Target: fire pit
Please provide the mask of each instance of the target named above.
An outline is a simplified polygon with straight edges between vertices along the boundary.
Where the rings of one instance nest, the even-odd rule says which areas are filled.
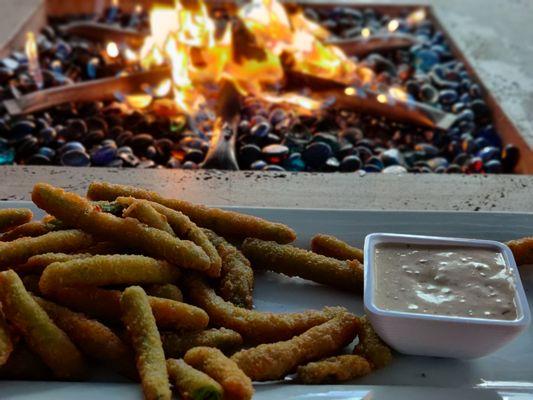
[[[0,61],[0,92],[4,103],[0,125],[0,164],[127,167],[146,168],[206,168],[290,171],[485,173],[528,171],[523,145],[512,143],[514,129],[426,7],[377,7],[283,6],[273,0],[257,0],[241,7],[218,5],[209,8],[200,2],[184,2],[176,7],[135,8],[128,13],[116,2],[105,10],[97,0],[93,14],[54,16],[38,35],[28,34],[24,51],[16,51]]]

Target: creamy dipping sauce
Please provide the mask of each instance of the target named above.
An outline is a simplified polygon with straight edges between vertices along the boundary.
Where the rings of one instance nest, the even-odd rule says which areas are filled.
[[[489,248],[393,243],[380,243],[375,246],[374,263],[375,284],[374,299],[375,306],[386,310],[425,314],[507,320],[517,319],[514,282],[511,270],[505,264],[504,257],[498,250]]]

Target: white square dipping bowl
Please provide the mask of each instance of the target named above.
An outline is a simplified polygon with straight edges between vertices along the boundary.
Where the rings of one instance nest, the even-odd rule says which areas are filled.
[[[375,233],[366,236],[364,248],[364,306],[368,317],[378,335],[396,351],[407,354],[457,358],[478,358],[494,352],[517,337],[530,323],[531,315],[518,270],[511,250],[505,245],[495,241],[437,237],[380,233]],[[501,320],[421,314],[399,311],[384,310],[376,306],[373,299],[375,283],[374,264],[375,246],[380,243],[393,243],[445,245],[488,248],[501,252],[507,266],[511,270],[515,285],[515,301],[517,308],[517,318],[513,320]]]

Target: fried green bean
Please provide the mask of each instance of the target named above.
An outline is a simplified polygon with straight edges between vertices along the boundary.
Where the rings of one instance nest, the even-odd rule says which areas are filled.
[[[309,363],[306,365],[298,367],[297,372],[297,379],[304,384],[311,384],[334,383],[352,380],[369,374],[372,370],[368,361],[364,358],[357,355],[342,355],[318,361]]]
[[[149,286],[145,288],[146,292],[151,296],[156,297],[173,300],[175,301],[182,302],[183,300],[183,295],[180,289],[176,285],[172,284],[155,284]]]
[[[32,221],[18,226],[8,231],[0,236],[0,240],[6,242],[12,241],[19,238],[26,237],[35,237],[43,235],[54,230],[53,225],[45,223],[41,221]]]
[[[75,259],[64,262],[58,262],[51,264],[43,271],[40,282],[40,288],[43,293],[49,294],[57,287],[121,285],[169,283],[177,280],[180,275],[179,270],[165,261],[159,261],[149,257],[136,255],[100,255],[87,258]]]
[[[95,318],[112,321],[117,321],[120,317],[120,299],[122,292],[117,290],[111,290],[92,287],[63,287],[54,289],[50,296],[57,302]],[[169,329],[179,329],[198,330],[205,329],[209,323],[209,318],[205,311],[197,307],[184,303],[167,299],[149,296],[149,301],[156,320],[159,327]]]
[[[0,379],[7,380],[33,380],[42,381],[52,379],[52,373],[49,367],[34,353],[29,350],[25,344],[26,343],[19,342],[4,365],[0,367]]]
[[[34,299],[48,315],[60,329],[62,329],[86,356],[99,360],[111,362],[109,364],[126,362],[129,358],[129,349],[113,331],[103,324],[95,320],[90,319],[82,314],[74,312],[64,307],[38,297],[34,296]]]
[[[211,230],[203,229],[209,239],[215,247],[222,260],[221,278],[218,286],[219,292],[224,300],[228,301],[240,307],[251,309],[253,305],[253,294],[254,276],[250,263],[240,251],[221,237],[216,234]]]
[[[274,342],[287,339],[299,334],[316,325],[322,324],[346,309],[339,307],[326,307],[321,311],[313,310],[297,313],[278,313],[262,312],[241,308],[223,300],[200,278],[192,276],[186,279],[187,292],[192,302],[206,311],[213,325],[229,328],[241,334],[246,341],[258,343]]]
[[[246,238],[247,237],[255,237],[267,240],[273,240],[280,243],[292,243],[296,238],[295,232],[285,225],[268,221],[257,217],[230,211],[193,204],[183,200],[167,199],[154,192],[129,186],[119,185],[100,182],[92,182],[88,190],[88,197],[94,200],[114,200],[118,197],[131,197],[153,201],[167,207],[181,212],[189,217],[193,221],[200,226],[208,228],[223,236]]]
[[[369,361],[373,369],[383,368],[392,362],[392,353],[390,349],[379,337],[374,330],[367,317],[365,316],[361,318],[361,326],[358,335],[359,342],[354,349],[354,354],[362,356]]]
[[[313,252],[329,257],[341,260],[357,260],[362,263],[363,261],[363,251],[350,245],[347,243],[333,236],[324,234],[316,234],[311,241],[311,248]]]
[[[280,380],[294,370],[297,366],[307,362],[329,356],[339,351],[356,337],[359,320],[353,314],[344,313],[320,325],[313,327],[302,334],[286,341],[268,344],[262,344],[256,347],[239,351],[231,357],[244,372],[249,377],[254,381]]]
[[[48,253],[40,254],[33,256],[28,259],[26,263],[12,267],[17,273],[30,274],[41,274],[47,266],[53,263],[58,262],[64,262],[76,259],[92,257],[92,253],[75,253],[71,254],[63,253],[53,253]]]
[[[69,379],[83,376],[85,367],[82,357],[79,351],[64,332],[58,328],[47,314],[25,289],[18,275],[11,270],[0,273],[0,298],[6,318],[23,336],[31,350],[39,355],[52,370],[55,376]]]
[[[225,395],[228,399],[237,400],[246,400],[252,398],[254,391],[251,380],[243,372],[234,361],[228,358],[218,349],[207,347],[195,347],[187,352],[184,357],[185,362],[195,368],[205,373],[218,382],[222,386]]]
[[[176,235],[175,234],[168,222],[166,217],[160,213],[155,210],[147,201],[138,200],[134,200],[124,209],[123,216],[125,218],[130,217],[135,218],[141,222],[151,227],[159,229],[172,235]]]
[[[87,200],[73,193],[68,193],[60,189],[47,184],[40,183],[35,185],[32,195],[32,199],[36,205],[68,224],[105,239],[117,241],[127,246],[142,249],[146,253],[165,260],[182,267],[205,271],[210,268],[210,260],[202,249],[190,241],[179,239],[161,230],[149,227],[132,218],[120,218],[108,213],[102,212]]]
[[[16,227],[26,223],[32,220],[33,216],[31,210],[22,208],[8,208],[4,209],[0,209],[0,232],[5,232]]]
[[[217,329],[213,328],[205,331],[189,332],[161,332],[161,338],[166,356],[177,358],[182,357],[190,348],[202,346],[218,348],[224,352],[238,348],[243,344],[243,340],[240,334],[232,330],[224,328]]]
[[[0,311],[0,366],[4,365],[8,360],[13,350],[14,346],[8,326],[3,316]]]
[[[142,288],[137,286],[131,286],[126,289],[121,296],[120,303],[122,311],[122,318],[125,325],[136,355],[137,365],[143,389],[145,399],[150,400],[169,400],[172,398],[164,353],[158,329],[149,302],[148,297]]]
[[[506,243],[511,250],[516,261],[517,265],[533,264],[533,237],[526,237],[519,239],[510,241]]]
[[[137,200],[132,197],[120,197],[116,199],[117,203],[126,206],[130,206],[140,202],[152,208],[158,213],[165,217],[172,230],[178,237],[189,240],[201,247],[210,259],[211,267],[205,273],[212,277],[219,277],[221,268],[221,259],[217,251],[204,232],[184,214],[180,212],[164,206],[158,203],[145,200]]]
[[[170,359],[166,360],[169,377],[174,386],[182,398],[196,400],[222,400],[224,392],[222,386],[216,381],[204,373],[190,366],[182,360]]]
[[[0,269],[24,263],[31,257],[38,254],[53,252],[74,252],[87,247],[93,243],[93,239],[91,235],[79,230],[66,230],[64,231],[50,232],[44,235],[36,237],[25,237],[17,239],[8,243],[0,243]]]
[[[255,268],[265,269],[291,276],[296,276],[329,286],[356,292],[362,292],[364,278],[362,265],[356,260],[341,261],[288,245],[281,245],[275,242],[268,242],[257,239],[247,238],[244,242],[241,250]]]

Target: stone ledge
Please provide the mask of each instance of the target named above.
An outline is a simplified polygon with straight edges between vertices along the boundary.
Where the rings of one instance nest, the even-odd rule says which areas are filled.
[[[396,176],[384,174],[338,174],[255,172],[250,171],[230,172],[204,170],[194,171],[181,170],[78,168],[31,166],[2,166],[0,170],[0,200],[29,200],[33,185],[38,182],[48,182],[83,194],[89,183],[96,180],[135,185],[159,191],[164,195],[212,205],[223,205],[347,209],[378,210],[432,210],[533,212],[533,176],[505,175],[410,175]]]

